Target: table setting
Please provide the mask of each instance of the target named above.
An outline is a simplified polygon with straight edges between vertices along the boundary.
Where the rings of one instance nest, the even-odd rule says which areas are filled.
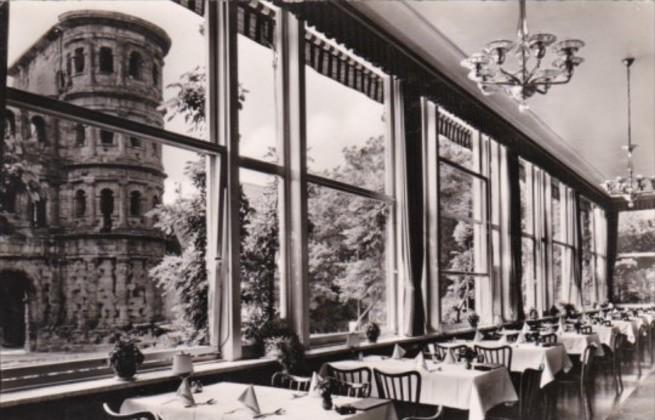
[[[457,361],[455,356],[448,352],[444,361],[438,362],[427,359],[420,352],[415,358],[376,356],[367,356],[359,360],[345,360],[328,363],[337,369],[350,369],[362,367],[374,368],[387,373],[399,373],[414,370],[418,371],[421,376],[421,384],[420,404],[440,405],[469,411],[469,420],[483,420],[487,410],[498,404],[517,401],[518,397],[506,368],[501,365],[493,366],[483,363],[479,363],[473,359]],[[378,395],[375,384],[372,384],[372,396]],[[321,374],[327,374],[327,362],[321,369]],[[393,350],[396,355],[404,353]]]
[[[269,418],[273,419],[322,420],[347,419],[358,420],[398,420],[393,404],[387,400],[376,400],[377,404],[370,404],[371,399],[337,396],[330,397],[333,405],[329,410],[323,409],[322,398],[312,396],[308,393],[279,388],[228,382],[223,382],[204,386],[200,392],[194,394],[196,404],[188,405],[185,400],[174,392],[150,396],[129,398],[124,401],[120,409],[121,415],[141,411],[151,411],[165,420],[244,420]]]

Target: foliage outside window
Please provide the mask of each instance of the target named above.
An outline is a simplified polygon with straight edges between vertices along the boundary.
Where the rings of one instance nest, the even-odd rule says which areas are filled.
[[[614,272],[614,295],[616,302],[625,303],[652,303],[655,299],[655,209],[647,210],[624,211],[619,214],[618,233],[617,259]]]

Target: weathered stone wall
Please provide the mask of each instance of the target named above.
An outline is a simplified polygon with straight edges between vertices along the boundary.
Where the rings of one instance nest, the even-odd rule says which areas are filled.
[[[45,141],[37,141],[29,125],[36,113],[13,109],[16,118],[16,135],[31,153],[28,159],[41,177],[40,199],[47,199],[47,226],[34,226],[34,200],[25,194],[18,195],[15,214],[10,215],[11,234],[0,236],[0,275],[11,270],[25,273],[31,282],[29,308],[33,341],[32,349],[67,351],[83,345],[103,342],[117,328],[135,324],[162,321],[169,315],[162,294],[147,272],[160,261],[166,250],[164,235],[154,227],[154,219],[148,212],[161,202],[164,190],[161,144],[114,133],[111,143],[102,143],[100,129],[41,115],[46,124]],[[164,31],[142,20],[118,13],[95,11],[78,11],[62,15],[57,28],[53,28],[22,56],[10,70],[16,87],[96,110],[159,127],[163,126],[163,115],[158,109],[162,99],[162,69],[170,41]],[[110,228],[104,223],[100,197],[103,190],[111,190],[114,199]],[[113,72],[102,72],[99,68],[100,47],[112,48]],[[141,57],[139,78],[129,75],[129,56],[135,52]],[[75,199],[79,191],[84,200]]]

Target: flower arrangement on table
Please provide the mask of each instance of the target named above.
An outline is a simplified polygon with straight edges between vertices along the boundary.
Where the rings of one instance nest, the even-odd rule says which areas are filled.
[[[466,363],[466,367],[467,369],[471,369],[472,361],[476,359],[478,355],[473,349],[467,346],[468,347],[464,347],[459,350],[457,355],[458,361],[460,361],[464,360]]]

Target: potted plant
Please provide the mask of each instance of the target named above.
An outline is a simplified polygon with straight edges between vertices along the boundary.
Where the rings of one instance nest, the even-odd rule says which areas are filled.
[[[293,331],[287,331],[283,334],[269,337],[264,339],[264,343],[267,356],[276,359],[284,371],[290,374],[303,374],[305,371],[305,357],[304,348],[300,342],[298,337]]]
[[[370,343],[376,343],[380,335],[381,330],[378,324],[374,322],[370,322],[366,325],[365,329],[365,333],[367,338]]]
[[[474,312],[471,312],[467,317],[467,319],[469,323],[472,328],[477,329],[480,318],[478,314]]]
[[[143,362],[144,357],[136,344],[136,340],[128,335],[121,335],[119,334],[115,336],[114,348],[109,353],[108,365],[112,368],[119,379],[128,380],[133,379],[138,367]]]

